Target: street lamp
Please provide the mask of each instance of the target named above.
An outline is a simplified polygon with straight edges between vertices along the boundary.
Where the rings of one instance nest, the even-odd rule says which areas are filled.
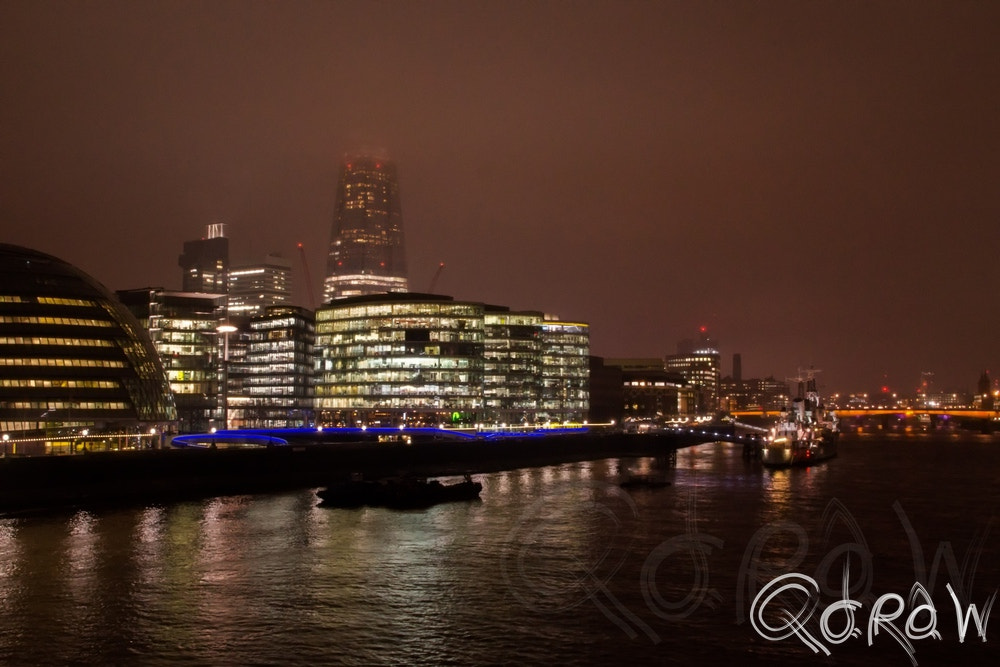
[[[223,335],[223,367],[222,390],[223,412],[223,428],[228,430],[228,376],[229,354],[229,335],[237,330],[238,328],[228,323],[218,325],[217,331]]]
[[[4,456],[6,457],[8,452],[7,450],[8,446],[8,442],[10,438],[9,434],[4,433],[2,436],[2,440],[4,444]]]

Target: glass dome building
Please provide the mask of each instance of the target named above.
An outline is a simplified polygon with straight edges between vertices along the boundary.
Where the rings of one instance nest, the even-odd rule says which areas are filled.
[[[22,247],[0,244],[0,430],[4,454],[32,455],[75,452],[84,447],[113,449],[125,446],[147,446],[157,439],[151,437],[177,418],[174,404],[160,360],[148,337],[132,314],[101,284],[77,268],[57,258]]]

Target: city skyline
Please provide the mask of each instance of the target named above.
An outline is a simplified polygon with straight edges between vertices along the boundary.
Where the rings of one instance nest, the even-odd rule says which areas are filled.
[[[661,3],[377,5],[219,2],[187,12],[171,3],[9,3],[0,8],[4,157],[0,159],[1,241],[39,250],[80,267],[113,290],[152,285],[179,288],[177,254],[207,223],[227,223],[233,257],[252,258],[277,250],[294,263],[297,302],[308,306],[295,243],[304,243],[317,296],[326,255],[340,155],[366,145],[385,146],[403,170],[410,290],[423,291],[444,261],[436,291],[467,299],[537,308],[591,324],[593,354],[608,357],[664,356],[702,324],[724,341],[723,360],[741,352],[746,376],[792,376],[799,367],[817,366],[829,391],[855,391],[881,386],[912,392],[927,371],[941,388],[972,390],[984,369],[996,377],[1000,364],[993,258],[1000,207],[995,191],[1000,143],[995,121],[1000,48],[992,35],[1000,10],[995,4],[886,2],[874,6],[736,2],[721,4]]]

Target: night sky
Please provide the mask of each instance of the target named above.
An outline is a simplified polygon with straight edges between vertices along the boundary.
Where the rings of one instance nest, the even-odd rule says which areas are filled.
[[[798,367],[816,366],[823,391],[865,391],[887,383],[895,391],[913,392],[923,371],[934,372],[938,389],[973,390],[983,369],[1000,376],[1000,284],[996,266],[1000,229],[1000,3],[956,1],[530,2],[50,2],[6,0],[0,8],[0,241],[42,250],[79,266],[112,289],[181,286],[177,255],[212,222],[227,222],[233,261],[254,260],[276,250],[301,267],[295,244],[305,243],[314,291],[320,295],[339,164],[346,152],[378,149],[398,162],[411,290],[425,292],[440,261],[447,264],[435,291],[466,299],[546,312],[591,323],[592,353],[607,357],[661,357],[703,325],[720,341],[725,374],[736,351],[742,354],[744,376],[793,377]],[[309,305],[300,273],[296,300]]]

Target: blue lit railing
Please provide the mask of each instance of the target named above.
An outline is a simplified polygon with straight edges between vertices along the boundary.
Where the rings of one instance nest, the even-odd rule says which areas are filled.
[[[310,443],[334,443],[339,439],[352,442],[383,439],[405,439],[411,442],[416,437],[422,441],[435,440],[465,441],[472,440],[495,440],[515,438],[542,438],[551,436],[586,433],[589,429],[584,426],[574,427],[542,427],[531,429],[507,430],[492,429],[486,430],[464,430],[430,427],[310,427],[283,429],[244,429],[222,430],[211,433],[190,434],[175,436],[171,442],[174,447],[184,448],[241,447],[260,447],[298,445]]]

